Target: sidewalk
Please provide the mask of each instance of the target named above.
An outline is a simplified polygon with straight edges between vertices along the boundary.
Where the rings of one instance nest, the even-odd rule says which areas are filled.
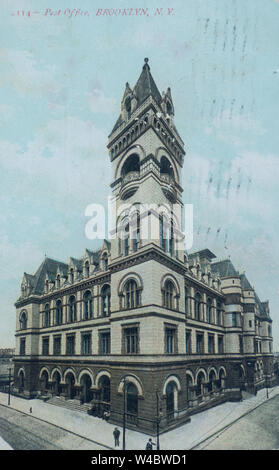
[[[13,450],[11,446],[0,437],[0,451],[5,450]]]
[[[160,448],[163,450],[188,450],[194,447],[202,441],[255,408],[266,401],[266,390],[264,389],[258,392],[257,396],[253,396],[241,402],[228,402],[192,416],[191,422],[176,429],[160,435]],[[114,445],[113,432],[115,425],[108,423],[103,420],[87,415],[87,414],[66,409],[49,404],[37,399],[27,400],[17,397],[11,396],[11,402],[10,407],[19,411],[30,414],[30,407],[32,407],[32,416],[43,420],[91,440],[110,449],[115,449]],[[135,450],[144,450],[149,436],[135,431],[126,430],[126,449]],[[269,399],[279,394],[279,385],[269,390]],[[0,392],[0,404],[7,406],[8,400],[8,395]],[[119,428],[121,432],[120,439],[120,450],[122,447],[122,427]],[[157,438],[152,438],[154,443]]]

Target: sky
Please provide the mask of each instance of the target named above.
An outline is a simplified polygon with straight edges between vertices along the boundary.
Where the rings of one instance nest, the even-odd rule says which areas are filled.
[[[230,258],[238,271],[245,273],[262,301],[269,299],[273,324],[274,350],[279,351],[279,324],[277,308],[279,297],[279,243],[278,196],[279,166],[278,98],[279,72],[279,0],[105,0],[58,0],[0,0],[0,248],[0,348],[14,347],[15,317],[14,303],[19,296],[23,272],[34,274],[46,255],[65,262],[71,257],[82,257],[85,248],[95,249],[101,242],[86,239],[85,228],[88,219],[84,211],[90,203],[107,204],[112,174],[106,147],[107,138],[117,119],[126,82],[134,86],[141,72],[145,57],[148,57],[152,75],[161,93],[170,86],[175,109],[175,124],[185,144],[186,155],[182,172],[183,202],[194,206],[194,250],[208,248],[220,259]]]

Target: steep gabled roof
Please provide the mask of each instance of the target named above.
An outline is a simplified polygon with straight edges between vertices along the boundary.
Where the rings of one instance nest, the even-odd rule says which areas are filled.
[[[245,289],[253,290],[253,288],[247,278],[245,274],[244,273],[240,275],[241,286],[244,290]]]
[[[49,274],[48,275],[50,279],[54,279],[56,275],[57,270],[58,266],[62,272],[68,269],[68,265],[64,263],[56,260],[51,259],[46,257],[36,272],[34,276],[34,286],[33,293],[38,294],[42,294],[44,291],[44,283],[46,274]]]
[[[220,278],[225,277],[234,276],[238,276],[239,274],[234,267],[230,259],[227,259],[222,261],[216,262],[211,264],[211,270],[213,274],[217,274]]]

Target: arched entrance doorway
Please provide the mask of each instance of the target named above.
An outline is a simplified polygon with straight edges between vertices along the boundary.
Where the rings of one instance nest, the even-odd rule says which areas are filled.
[[[23,371],[20,371],[19,376],[19,392],[22,392],[24,389],[25,383],[25,379]]]
[[[214,383],[216,380],[216,376],[215,371],[211,370],[209,374],[208,390],[209,392],[213,392],[214,390]]]
[[[84,374],[81,379],[81,386],[82,388],[81,393],[82,401],[85,403],[87,403],[91,401],[93,397],[92,390],[91,392],[92,381],[89,375],[88,374]]]
[[[100,382],[100,398],[102,402],[106,403],[110,403],[110,381],[109,377],[105,376],[102,376],[100,379],[99,384]]]
[[[53,376],[53,390],[55,395],[58,396],[60,395],[61,389],[60,383],[61,379],[61,376],[58,371],[55,371],[54,375]]]
[[[136,421],[138,414],[138,390],[136,386],[132,383],[131,382],[126,385],[126,407],[127,417],[128,421],[132,422],[136,422]]]
[[[203,372],[199,372],[198,376],[197,377],[197,384],[196,391],[197,397],[199,401],[202,401],[203,395],[203,384],[205,380],[205,376]]]
[[[45,370],[44,370],[41,376],[41,391],[43,392],[47,392],[48,390],[49,380],[49,376],[47,371]]]
[[[192,393],[193,381],[192,377],[188,374],[186,374],[186,395],[188,406],[189,404],[189,402],[192,398]]]
[[[75,379],[73,373],[69,372],[68,372],[65,379],[67,387],[66,388],[66,394],[67,398],[72,399],[74,398],[75,394],[74,383],[75,385]]]
[[[167,384],[166,391],[166,406],[167,420],[169,421],[173,420],[175,416],[175,412],[177,411],[178,407],[178,392],[176,383],[172,381]]]

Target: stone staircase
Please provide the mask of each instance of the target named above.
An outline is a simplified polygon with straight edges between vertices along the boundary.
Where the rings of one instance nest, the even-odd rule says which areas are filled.
[[[87,412],[92,406],[92,404],[88,403],[80,404],[77,400],[69,399],[64,399],[57,396],[47,399],[47,403],[53,405],[69,409],[73,411],[77,411],[87,413]]]

